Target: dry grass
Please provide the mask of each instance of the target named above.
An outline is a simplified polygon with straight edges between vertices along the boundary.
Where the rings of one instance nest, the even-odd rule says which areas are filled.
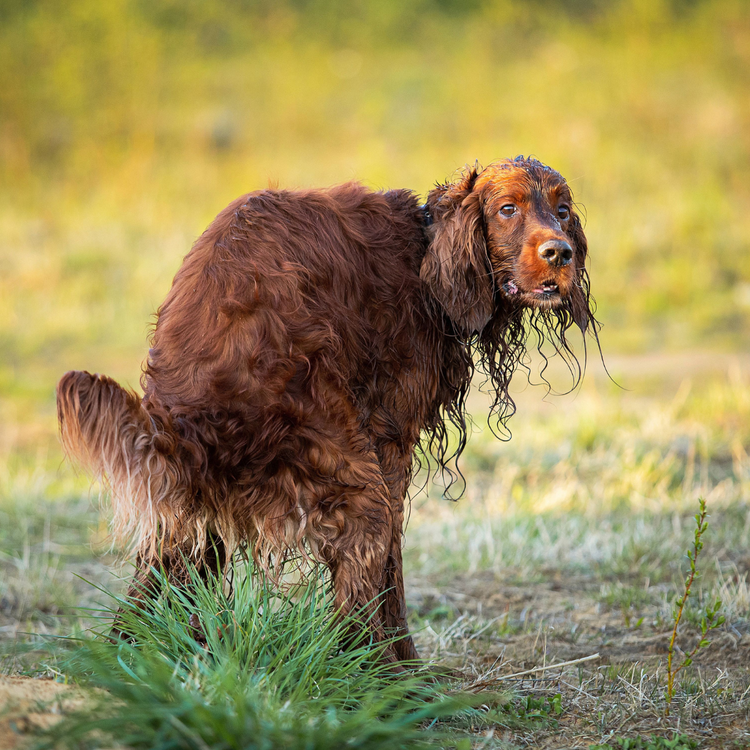
[[[734,366],[726,375],[680,381],[680,373],[661,379],[661,390],[632,373],[625,375],[636,391],[614,393],[596,376],[578,397],[533,405],[532,391],[521,394],[521,409],[510,444],[498,444],[485,432],[476,435],[469,458],[471,482],[465,499],[455,506],[435,498],[416,497],[407,543],[408,597],[421,651],[466,675],[468,685],[491,691],[512,687],[535,696],[560,694],[563,711],[555,728],[542,724],[523,733],[490,725],[475,728],[480,735],[524,747],[582,747],[616,738],[656,735],[669,739],[677,732],[704,747],[745,747],[750,741],[745,723],[750,715],[750,610],[747,591],[750,572],[750,507],[747,494],[750,463],[743,448],[748,440],[750,389],[746,373]],[[699,640],[701,608],[720,597],[727,621],[694,663],[680,674],[672,717],[665,719],[666,662],[674,600],[682,588],[700,496],[706,497],[711,517],[694,597],[689,601],[677,643],[687,653]],[[595,655],[600,658],[507,681],[503,676]]]
[[[594,372],[578,396],[542,400],[538,388],[522,391],[511,443],[499,443],[483,430],[474,434],[465,460],[470,488],[458,504],[416,493],[406,545],[407,598],[421,653],[464,676],[464,687],[488,696],[486,713],[467,719],[464,729],[482,747],[583,747],[615,738],[680,733],[706,747],[750,743],[744,726],[750,711],[750,512],[747,498],[750,464],[746,452],[750,419],[748,375],[737,368],[696,377],[692,386],[678,374],[653,381],[622,369],[630,391],[617,390]],[[117,582],[107,573],[106,526],[66,470],[51,472],[17,462],[2,484],[0,636],[7,641],[22,632],[65,633],[84,623],[70,607],[97,601],[96,593],[75,574],[100,582]],[[719,596],[727,622],[680,678],[670,720],[664,719],[665,664],[674,598],[683,582],[698,496],[706,497],[711,520],[695,591],[680,629],[678,644],[687,652],[698,638],[700,606]],[[599,658],[559,669],[552,665],[595,655]],[[511,691],[508,705],[492,696]],[[529,670],[539,670],[510,680],[506,676]]]

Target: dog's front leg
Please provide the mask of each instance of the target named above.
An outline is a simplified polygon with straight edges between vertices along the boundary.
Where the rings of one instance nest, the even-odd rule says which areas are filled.
[[[386,631],[392,637],[398,638],[394,644],[394,650],[399,660],[406,661],[412,661],[420,658],[408,629],[403,574],[402,552],[403,526],[403,511],[394,514],[391,531],[389,551],[386,567],[384,599],[383,608]]]

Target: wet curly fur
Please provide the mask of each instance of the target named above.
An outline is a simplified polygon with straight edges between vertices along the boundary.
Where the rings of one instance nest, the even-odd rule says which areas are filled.
[[[326,190],[262,190],[239,198],[220,213],[188,254],[161,309],[142,380],[143,398],[104,376],[69,371],[58,384],[58,410],[62,439],[67,452],[110,486],[118,535],[133,540],[139,567],[135,590],[141,593],[151,565],[160,563],[178,579],[182,560],[191,558],[208,571],[239,547],[248,547],[263,566],[293,550],[302,550],[330,567],[337,605],[343,612],[364,608],[374,636],[402,635],[387,653],[392,661],[417,657],[406,623],[401,551],[405,501],[418,453],[432,455],[443,468],[451,465],[466,443],[466,400],[476,363],[485,371],[494,397],[493,412],[502,426],[515,409],[508,392],[510,377],[524,355],[528,331],[534,328],[572,356],[564,335],[571,326],[595,330],[585,266],[587,245],[567,184],[558,173],[535,160],[519,158],[465,170],[457,180],[432,189],[423,207],[409,190],[374,192],[354,182]],[[556,265],[540,256],[540,246],[551,239],[570,247],[572,256]],[[449,449],[449,423],[458,431],[458,449]]]

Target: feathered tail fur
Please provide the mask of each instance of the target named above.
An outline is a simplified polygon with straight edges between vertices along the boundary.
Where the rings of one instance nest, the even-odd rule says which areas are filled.
[[[138,395],[124,388],[107,376],[72,370],[62,377],[57,388],[58,417],[62,442],[66,454],[87,469],[111,491],[114,509],[114,539],[121,543],[130,542],[141,556],[155,559],[160,548],[191,542],[194,547],[198,539],[196,518],[187,524],[168,509],[187,494],[189,484],[182,472],[176,456],[177,438],[166,425],[157,425],[143,406]]]

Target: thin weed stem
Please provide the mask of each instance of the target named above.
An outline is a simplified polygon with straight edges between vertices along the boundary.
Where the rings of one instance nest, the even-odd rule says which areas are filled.
[[[667,671],[667,689],[665,713],[666,718],[670,715],[670,707],[675,693],[675,680],[678,673],[692,663],[693,658],[700,649],[709,646],[710,642],[706,637],[709,632],[723,624],[725,619],[723,615],[717,615],[722,605],[720,598],[716,600],[713,606],[709,605],[704,612],[701,621],[701,637],[698,643],[685,657],[677,667],[673,667],[673,662],[679,625],[695,579],[698,574],[697,561],[704,544],[702,537],[708,529],[706,502],[702,497],[699,501],[699,512],[695,515],[696,525],[692,550],[688,550],[687,555],[690,562],[690,570],[686,578],[682,596],[677,599],[675,603],[676,608],[673,613],[674,624],[668,648]]]

